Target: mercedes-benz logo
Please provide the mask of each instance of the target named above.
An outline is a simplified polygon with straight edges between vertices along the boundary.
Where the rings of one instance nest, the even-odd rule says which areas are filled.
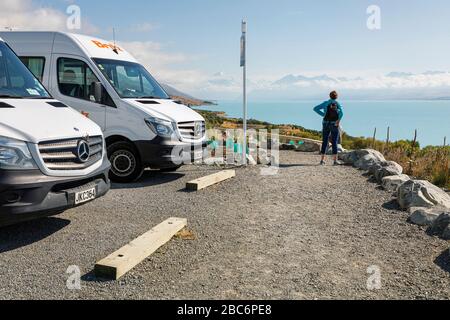
[[[88,143],[84,140],[80,140],[77,147],[77,155],[79,160],[84,163],[88,161],[90,156],[90,148]]]

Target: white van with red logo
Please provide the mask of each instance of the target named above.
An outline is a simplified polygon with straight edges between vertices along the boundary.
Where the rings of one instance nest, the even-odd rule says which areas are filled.
[[[108,176],[110,165],[106,155],[105,144],[101,129],[92,121],[84,117],[73,109],[53,98],[14,53],[8,45],[0,38],[0,227],[11,224],[45,216],[53,215],[103,196],[111,188]]]
[[[0,32],[1,36],[9,43],[29,68],[43,83],[54,97],[76,109],[96,122],[104,131],[111,168],[110,177],[115,182],[131,182],[140,177],[146,167],[170,171],[178,169],[182,164],[202,158],[206,134],[204,118],[192,109],[176,101],[171,100],[168,95],[146,69],[130,54],[123,48],[108,41],[87,36],[57,32]]]

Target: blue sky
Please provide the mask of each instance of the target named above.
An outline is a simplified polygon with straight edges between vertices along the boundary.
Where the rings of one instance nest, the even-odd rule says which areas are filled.
[[[82,9],[83,15],[103,31],[115,26],[118,30],[118,37],[122,40],[150,40],[165,44],[171,50],[202,58],[194,64],[211,72],[235,69],[238,53],[237,46],[240,33],[240,19],[246,17],[249,24],[249,62],[256,73],[277,73],[330,70],[356,71],[363,70],[383,70],[424,71],[430,69],[450,69],[450,58],[448,52],[450,48],[450,2],[445,0],[422,1],[406,0],[385,1],[345,0],[338,1],[320,0],[309,1],[289,0],[154,0],[102,1],[81,0],[75,1]],[[382,11],[382,30],[371,31],[366,28],[366,8],[372,4],[378,4]],[[132,33],[127,30],[130,26],[148,23],[156,27],[150,32]],[[40,1],[64,8],[66,1]],[[111,36],[108,32],[102,32],[103,37]],[[106,14],[105,3],[109,3]]]
[[[82,30],[108,39],[112,38],[111,28],[115,26],[118,40],[129,45],[133,54],[144,48],[156,51],[146,57],[142,51],[138,54],[161,80],[204,95],[201,87],[213,77],[219,83],[230,88],[211,88],[222,92],[217,94],[232,95],[240,80],[239,53],[240,21],[245,17],[249,23],[248,56],[249,79],[259,83],[256,87],[272,82],[288,74],[320,75],[325,73],[335,77],[379,77],[393,71],[420,73],[429,70],[450,71],[450,2],[446,0],[434,0],[430,2],[419,0],[343,0],[339,1],[319,0],[310,1],[296,0],[146,0],[108,1],[76,0],[3,0],[6,4],[21,3],[31,12],[41,9],[49,10],[52,14],[64,14],[68,5],[72,3],[79,5],[82,11],[83,24],[93,27]],[[381,8],[381,30],[372,31],[367,28],[367,7],[374,4]],[[408,87],[428,79],[415,78],[401,84]],[[450,79],[439,77],[436,87],[450,85]],[[0,14],[0,26],[10,22],[4,17]],[[190,81],[183,81],[179,79],[189,77]],[[369,82],[379,84],[377,78]],[[396,87],[397,81],[388,85]]]

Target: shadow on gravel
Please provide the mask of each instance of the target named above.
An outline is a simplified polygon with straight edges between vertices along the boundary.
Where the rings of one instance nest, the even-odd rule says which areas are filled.
[[[446,250],[434,260],[434,263],[438,266],[443,270],[449,273],[450,273],[450,249],[448,249]]]
[[[137,181],[133,183],[126,184],[112,183],[111,189],[115,190],[124,189],[128,189],[143,188],[147,187],[160,185],[172,182],[177,180],[185,176],[184,174],[180,173],[165,173],[157,171],[145,171],[142,177]]]
[[[101,283],[108,282],[113,282],[114,280],[107,279],[101,278],[96,277],[94,271],[95,270],[93,270],[88,273],[82,276],[81,279],[82,281],[87,282]]]
[[[396,199],[392,199],[392,200],[382,205],[382,207],[388,210],[401,210],[401,209]]]
[[[317,164],[280,164],[279,167],[282,168],[301,167],[318,167],[321,165]]]
[[[42,240],[61,230],[70,224],[69,220],[54,217],[50,217],[10,226],[4,227],[0,229],[0,254],[27,246],[34,243]]]

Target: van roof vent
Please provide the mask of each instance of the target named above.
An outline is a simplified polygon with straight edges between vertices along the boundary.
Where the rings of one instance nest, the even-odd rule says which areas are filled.
[[[159,102],[152,100],[138,100],[136,101],[142,104],[146,104],[148,105],[153,104],[160,104]]]
[[[3,102],[0,102],[0,108],[15,108],[15,107]]]
[[[61,108],[68,108],[68,106],[60,102],[56,102],[58,101],[54,102],[47,102],[47,104],[54,106],[52,107]]]

